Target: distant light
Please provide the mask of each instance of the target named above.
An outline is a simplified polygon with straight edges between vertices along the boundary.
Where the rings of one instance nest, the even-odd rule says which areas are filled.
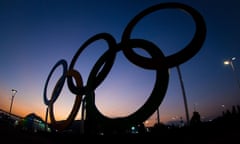
[[[225,66],[226,65],[229,65],[230,63],[230,61],[224,61]]]
[[[229,65],[231,62],[232,61],[236,60],[236,57],[233,57],[229,60],[225,60],[224,63],[225,65]]]
[[[17,93],[17,90],[13,89],[12,90],[13,93]]]
[[[104,135],[104,133],[102,132],[100,132],[100,135]]]

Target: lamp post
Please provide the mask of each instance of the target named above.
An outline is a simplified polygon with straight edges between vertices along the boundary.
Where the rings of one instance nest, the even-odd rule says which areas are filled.
[[[240,82],[238,77],[234,66],[233,61],[237,59],[234,57],[233,56],[230,60],[226,60],[224,61],[224,65],[230,65],[233,71],[237,81],[238,85],[239,89],[240,87]]]
[[[10,90],[12,91],[12,95],[10,107],[10,112],[9,113],[11,114],[12,107],[14,98],[17,92],[18,91],[14,89]]]

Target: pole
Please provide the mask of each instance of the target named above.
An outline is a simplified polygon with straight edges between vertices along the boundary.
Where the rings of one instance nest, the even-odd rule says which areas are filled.
[[[189,114],[188,109],[186,96],[184,87],[182,78],[180,68],[181,67],[177,66],[177,69],[180,81],[182,92],[184,101],[185,111],[186,115],[187,125],[189,124]]]
[[[85,124],[84,126],[85,120],[85,97],[83,97],[82,100],[82,106],[81,119],[81,124],[80,133],[83,134],[84,134],[85,130],[84,131],[85,127]]]
[[[240,87],[240,82],[238,78],[237,74],[235,70],[235,68],[233,64],[233,61],[231,59],[230,64],[233,71],[238,84],[239,89]]]
[[[47,131],[47,127],[48,123],[47,125],[48,117],[48,105],[46,109],[45,120],[45,131]]]
[[[11,115],[12,108],[14,97],[17,92],[17,90],[13,89],[12,90],[12,95],[10,107],[10,112],[9,112]]]

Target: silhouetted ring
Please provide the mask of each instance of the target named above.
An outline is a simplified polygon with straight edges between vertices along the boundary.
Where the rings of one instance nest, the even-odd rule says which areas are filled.
[[[169,68],[179,65],[185,62],[194,56],[200,49],[205,39],[206,31],[206,27],[205,22],[201,14],[197,11],[191,7],[188,6],[184,4],[176,3],[160,3],[162,4],[155,5],[144,10],[134,17],[128,24],[123,33],[121,43],[125,43],[130,37],[132,31],[134,27],[142,18],[151,13],[161,9],[174,8],[183,10],[192,16],[192,17],[195,22],[196,26],[196,30],[194,36],[188,45],[180,51],[176,53],[166,57],[166,63]],[[137,54],[131,49],[127,47],[122,48],[124,54],[127,58],[128,60],[137,65],[145,68],[150,66],[151,70],[157,68],[154,66],[159,65],[160,65],[159,61],[157,61],[150,59],[145,59]]]
[[[65,75],[67,71],[67,63],[66,61],[62,59],[63,60],[59,60],[54,66],[51,70],[48,76],[45,84],[43,96],[45,105],[49,105],[50,101],[52,101],[54,103],[58,97],[59,93],[60,93],[63,86],[64,85]],[[63,69],[63,73],[59,80],[58,81],[58,89],[55,90],[55,95],[54,93],[49,101],[47,98],[47,89],[49,81],[53,73],[58,66],[59,66],[62,65]]]
[[[49,111],[51,123],[52,124],[54,128],[61,131],[67,128],[74,120],[77,114],[81,104],[82,96],[83,95],[76,95],[75,102],[70,114],[69,115],[66,120],[62,121],[56,121],[54,114],[53,105],[54,107],[54,102],[52,101],[50,101],[49,107]],[[65,76],[70,77],[72,77],[76,80],[77,88],[81,89],[83,86],[83,82],[81,76],[77,71],[73,70],[69,70],[66,74]],[[59,80],[56,85],[53,91],[52,95],[57,95],[61,94],[58,92],[62,90],[62,87],[59,87],[59,83],[63,83],[61,82],[63,81]]]
[[[98,76],[97,76],[95,81],[94,88],[96,88],[105,78],[109,72],[112,65],[113,65],[114,57],[115,59],[114,51],[117,51],[116,41],[115,40],[110,34],[106,33],[99,33],[101,34],[97,34],[86,41],[78,50],[74,56],[70,64],[69,69],[73,69],[74,66],[78,57],[79,57],[82,52],[88,45],[97,40],[103,39],[104,40],[108,43],[109,49],[110,50],[107,50],[112,52],[110,53],[114,55],[107,55],[108,57],[108,62],[107,60],[101,72],[99,72]],[[79,89],[74,86],[73,82],[74,81],[70,78],[67,79],[68,85],[71,89],[69,90],[75,94],[82,94],[86,91],[83,89]],[[107,53],[109,53],[108,51]]]
[[[162,67],[158,69],[156,69],[156,79],[154,87],[152,92],[147,101],[137,110],[133,113],[126,117],[120,118],[109,118],[103,115],[97,108],[95,104],[95,94],[93,89],[92,88],[95,84],[94,79],[97,72],[101,66],[104,62],[103,59],[99,59],[99,60],[93,68],[92,72],[90,73],[86,88],[86,114],[88,115],[85,117],[96,122],[105,127],[113,127],[117,128],[116,127],[120,128],[125,127],[125,128],[131,125],[137,124],[141,123],[151,116],[156,110],[161,103],[165,95],[167,88],[169,79],[169,75],[167,66],[164,66],[165,62],[164,63],[165,58],[163,54],[157,46],[150,42],[145,40],[139,39],[132,39],[127,41],[127,42],[132,48],[140,46],[144,49],[149,48],[147,52],[154,58],[152,59],[157,59],[161,61],[162,63]]]
[[[116,58],[116,53],[117,51],[110,49],[104,53],[98,60],[95,64],[90,72],[89,76],[87,81],[92,83],[92,87],[88,87],[87,91],[95,90],[100,83],[104,80],[111,69],[113,64],[114,64],[115,56]],[[102,67],[104,64],[104,69],[102,69]],[[99,73],[100,68],[101,70]]]

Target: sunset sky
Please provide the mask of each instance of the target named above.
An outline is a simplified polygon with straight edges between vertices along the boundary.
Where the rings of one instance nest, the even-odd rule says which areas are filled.
[[[78,48],[91,37],[99,33],[105,32],[111,34],[120,43],[124,29],[134,16],[148,7],[165,2],[172,2],[168,0],[120,0],[116,1],[110,0],[88,0],[84,1],[64,0],[0,0],[0,7],[0,92],[0,109],[9,111],[11,101],[12,89],[17,89],[12,109],[12,113],[23,116],[33,112],[44,118],[46,107],[43,100],[44,85],[52,67],[61,59],[65,59],[69,65]],[[174,0],[193,7],[203,15],[207,28],[207,33],[205,41],[200,51],[190,60],[180,65],[187,99],[190,117],[195,109],[199,112],[203,120],[209,120],[222,114],[223,109],[231,109],[232,105],[240,105],[240,85],[236,82],[240,75],[240,8],[240,1],[232,0],[209,1],[205,0],[194,1],[190,0]],[[155,71],[144,69],[133,64],[119,51],[113,66],[103,83],[96,88],[96,105],[103,114],[109,117],[122,117],[131,114],[144,104],[151,92],[155,82]],[[179,51],[187,45],[195,32],[195,23],[189,15],[180,10],[174,9],[158,10],[146,16],[137,24],[130,37],[145,39],[157,45],[166,57]],[[169,85],[164,99],[159,108],[161,122],[166,123],[174,119],[186,118],[181,88],[176,66],[169,70]],[[85,85],[89,74],[93,66],[100,57],[108,48],[104,41],[96,41],[89,46],[77,60],[75,68],[82,76]],[[76,96],[70,92],[65,81],[64,89],[54,105],[55,115],[58,120],[65,119],[71,110]],[[62,73],[60,67],[55,73],[49,84],[48,93],[49,99],[56,82]],[[233,57],[237,58],[233,62],[236,71],[231,70],[230,65],[223,65],[224,61]],[[148,120],[151,125],[157,122],[155,112]],[[80,109],[76,119],[81,119]]]

